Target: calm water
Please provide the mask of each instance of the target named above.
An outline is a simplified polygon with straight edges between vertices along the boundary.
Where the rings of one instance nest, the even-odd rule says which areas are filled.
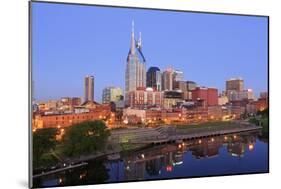
[[[244,133],[201,139],[186,141],[180,144],[168,144],[161,146],[156,146],[134,152],[121,155],[121,160],[110,161],[106,159],[90,161],[86,166],[42,177],[34,180],[35,187],[59,186],[102,183],[113,182],[139,180],[145,180],[171,178],[188,177],[245,173],[268,172],[268,145],[267,141],[261,138],[256,131],[251,133]]]

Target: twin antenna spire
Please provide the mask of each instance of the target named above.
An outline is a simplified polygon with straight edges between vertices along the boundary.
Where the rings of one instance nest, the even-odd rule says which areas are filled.
[[[130,50],[133,55],[135,52],[135,47],[138,47],[136,48],[141,49],[141,44],[142,46],[141,42],[142,44],[141,37],[141,32],[139,33],[139,37],[138,42],[135,38],[134,31],[134,19],[132,22],[132,28],[131,41],[131,45]]]
[[[139,37],[138,42],[135,38],[134,33],[134,19],[132,22],[132,26],[131,41],[130,49],[129,54],[134,55],[136,52],[136,47],[137,49],[140,54],[142,58],[143,62],[146,62],[145,58],[142,52],[142,45],[141,32],[139,33]]]

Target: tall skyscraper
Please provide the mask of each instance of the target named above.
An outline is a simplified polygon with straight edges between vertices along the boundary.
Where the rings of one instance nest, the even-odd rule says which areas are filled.
[[[94,101],[94,76],[86,76],[85,78],[84,89],[84,93],[85,97],[84,98],[85,102],[88,101]]]
[[[157,67],[150,67],[147,72],[146,79],[148,80],[146,81],[147,87],[150,87],[158,91],[161,91],[161,72],[159,68]]]
[[[118,87],[107,87],[103,89],[102,98],[102,102],[105,104],[112,102],[116,102],[122,100],[123,96],[122,95],[122,89]]]
[[[167,68],[162,74],[162,90],[173,90],[173,69],[171,68]]]
[[[132,26],[131,39],[130,49],[127,57],[127,61],[125,77],[125,97],[126,105],[128,105],[127,99],[128,100],[127,96],[128,92],[136,90],[139,87],[145,87],[146,85],[146,71],[145,58],[142,52],[142,45],[141,36],[140,34],[139,39],[140,40],[136,41],[134,31],[134,22],[132,22]]]

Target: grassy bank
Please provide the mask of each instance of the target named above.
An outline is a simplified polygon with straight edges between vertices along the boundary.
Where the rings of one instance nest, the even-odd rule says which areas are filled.
[[[213,132],[222,130],[233,129],[243,128],[247,127],[247,125],[232,121],[220,121],[218,122],[209,122],[196,124],[188,125],[176,125],[176,132],[179,133],[185,134],[186,133],[190,134],[194,133],[209,132]]]
[[[191,128],[189,129],[194,128],[205,128],[214,127],[212,128],[222,127],[235,126],[240,125],[235,122],[231,121],[217,121],[213,122],[207,122],[195,124],[183,125],[175,125],[177,128],[182,129]]]

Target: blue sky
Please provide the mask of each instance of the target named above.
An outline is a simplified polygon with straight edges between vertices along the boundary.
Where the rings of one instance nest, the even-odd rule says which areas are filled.
[[[267,42],[267,17],[260,17],[194,13],[118,8],[56,4],[32,2],[32,63],[35,99],[40,100],[57,99],[63,96],[76,96],[83,97],[84,76],[93,74],[95,78],[95,100],[101,101],[102,88],[109,86],[118,86],[124,89],[126,58],[129,50],[132,19],[135,23],[135,35],[142,33],[143,52],[147,62],[147,69],[151,66],[157,66],[162,70],[169,66],[184,71],[185,79],[194,81],[198,84],[203,86],[216,87],[221,91],[225,89],[225,80],[234,77],[242,77],[245,82],[245,88],[252,88],[257,96],[262,91],[267,91]]]

